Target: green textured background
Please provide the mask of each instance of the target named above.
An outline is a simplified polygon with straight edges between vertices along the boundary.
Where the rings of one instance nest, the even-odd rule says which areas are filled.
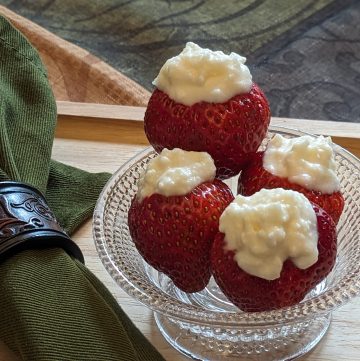
[[[360,58],[360,2],[355,0],[303,0],[299,1],[281,0],[211,0],[203,1],[122,0],[89,1],[81,0],[48,0],[32,1],[18,0],[8,1],[0,0],[0,3],[43,26],[61,37],[89,50],[148,89],[152,89],[151,82],[166,59],[180,52],[186,41],[193,41],[210,48],[236,52],[248,57],[248,62],[255,79],[263,88],[269,98],[274,115],[318,119],[329,119],[341,121],[359,121],[360,109],[357,100],[360,96],[358,80],[360,76],[358,63]]]

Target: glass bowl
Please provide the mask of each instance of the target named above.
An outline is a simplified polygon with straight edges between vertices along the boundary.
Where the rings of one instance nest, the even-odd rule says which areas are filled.
[[[93,222],[93,233],[98,254],[105,267],[117,284],[130,295],[154,311],[155,319],[160,331],[169,343],[179,351],[194,359],[215,361],[235,359],[257,360],[289,360],[303,355],[315,346],[325,334],[330,324],[332,311],[360,293],[360,228],[358,222],[360,214],[360,161],[341,147],[336,146],[336,157],[341,185],[346,204],[344,212],[338,224],[338,251],[336,265],[326,279],[308,294],[302,302],[293,306],[273,311],[249,313],[240,311],[228,301],[212,279],[204,291],[192,294],[187,294],[177,289],[168,277],[152,268],[144,261],[132,242],[127,223],[127,216],[131,201],[137,191],[137,183],[141,172],[149,161],[157,154],[149,148],[137,155],[121,167],[111,178],[101,193],[95,210]],[[304,135],[300,131],[279,127],[271,127],[262,147],[266,145],[270,137],[275,133],[288,137]],[[236,191],[237,179],[230,179],[228,184]]]

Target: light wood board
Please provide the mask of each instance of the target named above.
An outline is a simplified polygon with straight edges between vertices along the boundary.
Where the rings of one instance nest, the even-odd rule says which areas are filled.
[[[72,104],[73,115],[60,115],[53,152],[54,159],[91,171],[105,171],[114,172],[126,161],[135,154],[149,145],[143,131],[142,117],[144,112],[144,108],[136,108],[116,106],[108,107],[89,105],[88,112],[84,111],[85,104],[76,110]],[[160,333],[157,328],[151,311],[126,294],[118,287],[105,270],[96,253],[91,231],[91,221],[88,221],[74,236],[76,241],[84,252],[87,266],[101,279],[110,290],[123,308],[139,328],[163,355],[167,361],[184,361],[188,359],[169,346]],[[327,334],[317,347],[302,359],[316,361],[336,361],[341,360],[360,361],[360,297],[333,313],[333,321]],[[334,140],[346,147],[351,151],[360,155],[360,124],[342,123],[274,118],[271,123],[291,127],[318,134],[324,133],[334,136]],[[65,108],[60,106],[59,112],[65,114]],[[69,113],[69,104],[65,104],[67,108]]]

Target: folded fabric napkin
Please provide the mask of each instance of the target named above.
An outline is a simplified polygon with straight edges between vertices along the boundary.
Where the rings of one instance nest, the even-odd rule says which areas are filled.
[[[71,257],[61,248],[25,250],[0,263],[0,338],[20,359],[41,361],[62,360],[150,361],[164,360],[127,317],[103,284],[81,263]],[[0,16],[0,181],[12,180],[30,184],[45,194],[50,207],[65,230],[70,234],[91,214],[97,197],[109,175],[105,173],[93,174],[50,160],[56,120],[56,106],[46,74],[38,54],[21,34],[4,18]]]

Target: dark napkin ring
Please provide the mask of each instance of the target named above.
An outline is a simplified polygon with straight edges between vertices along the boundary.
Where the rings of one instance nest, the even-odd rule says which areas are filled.
[[[48,206],[42,193],[32,186],[23,183],[6,181],[7,182],[0,182],[0,262],[12,255],[26,249],[45,248],[52,248],[56,247],[63,248],[68,254],[84,263],[84,258],[80,249],[72,239],[66,234],[57,221],[53,213]]]

